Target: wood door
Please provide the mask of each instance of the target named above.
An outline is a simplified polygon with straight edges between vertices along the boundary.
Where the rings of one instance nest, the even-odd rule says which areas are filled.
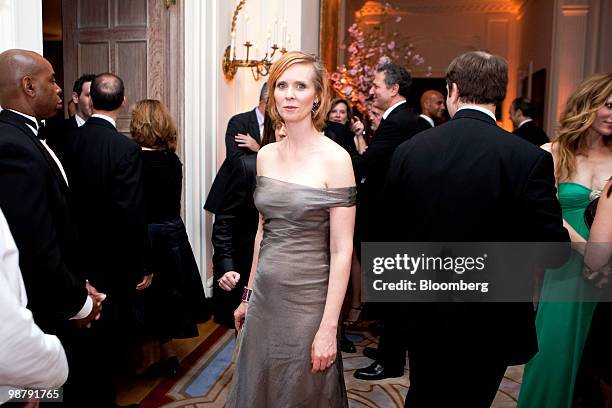
[[[171,60],[174,54],[182,55],[181,27],[182,23],[181,12],[176,5],[170,9],[165,6],[163,0],[62,0],[62,9],[64,53],[64,88],[66,96],[71,95],[73,83],[81,74],[111,72],[121,77],[125,84],[128,107],[121,111],[117,121],[118,130],[123,133],[129,133],[129,106],[143,98],[159,99],[168,106],[176,120],[182,113],[179,97],[182,74],[182,62],[171,65],[167,62]],[[171,41],[177,41],[172,47],[168,46]]]

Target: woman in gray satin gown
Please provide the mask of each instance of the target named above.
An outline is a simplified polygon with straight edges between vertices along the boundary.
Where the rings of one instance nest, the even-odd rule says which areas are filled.
[[[255,253],[248,288],[252,288],[250,300],[241,304],[234,314],[237,329],[242,330],[233,380],[229,392],[227,406],[231,408],[347,407],[341,356],[337,342],[339,316],[349,277],[355,212],[356,190],[350,158],[344,149],[324,136],[321,131],[328,108],[329,96],[326,71],[314,57],[300,52],[288,52],[272,66],[268,83],[271,90],[267,108],[272,120],[285,122],[288,135],[284,140],[264,146],[258,154],[255,203],[260,212],[260,224],[255,244]]]

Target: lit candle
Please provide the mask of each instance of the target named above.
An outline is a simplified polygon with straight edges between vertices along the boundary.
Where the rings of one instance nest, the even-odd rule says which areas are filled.
[[[273,21],[274,25],[274,44],[277,45],[278,43],[278,19],[276,16]]]
[[[235,31],[233,31],[231,32],[231,36],[230,55],[230,60],[232,61],[234,60],[235,46],[235,39],[236,35]]]
[[[267,35],[267,39],[265,53],[271,52],[271,35],[270,30],[268,30]]]
[[[286,43],[287,41],[286,48],[288,50],[290,50],[291,39],[290,35],[287,35],[287,39]]]

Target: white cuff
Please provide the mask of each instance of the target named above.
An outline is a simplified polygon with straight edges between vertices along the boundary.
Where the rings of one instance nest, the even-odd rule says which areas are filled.
[[[75,320],[82,319],[86,317],[91,313],[93,306],[93,302],[90,296],[88,295],[84,304],[80,311],[77,314],[70,318],[70,320]]]

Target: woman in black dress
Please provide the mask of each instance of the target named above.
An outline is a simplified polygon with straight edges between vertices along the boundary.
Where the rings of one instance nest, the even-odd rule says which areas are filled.
[[[197,323],[207,320],[210,316],[205,297],[201,277],[180,215],[182,184],[182,164],[175,152],[177,140],[177,132],[171,116],[163,104],[156,100],[141,100],[133,106],[130,128],[133,139],[141,146],[146,204],[146,216],[148,227],[150,247],[147,269],[153,271],[155,277],[152,284],[144,294],[145,345],[143,349],[143,368],[149,367],[150,373],[156,373],[163,369],[164,374],[177,375],[179,364],[171,340],[175,338],[188,338],[198,336]],[[159,352],[159,361],[156,365],[153,356]]]

